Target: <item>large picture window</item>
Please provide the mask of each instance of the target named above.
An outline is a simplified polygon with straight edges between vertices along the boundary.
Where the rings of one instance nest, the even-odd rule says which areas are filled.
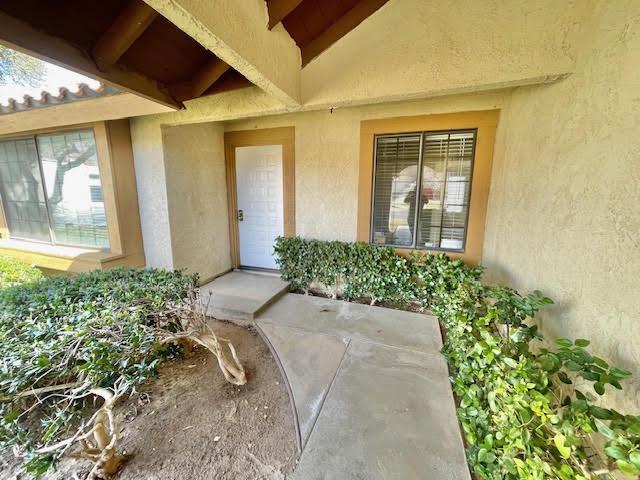
[[[41,135],[24,138],[0,141],[0,194],[10,236],[14,238],[105,249],[109,248],[109,238],[94,136],[92,129]]]
[[[453,130],[375,136],[373,193],[370,238],[371,243],[399,247],[464,252],[465,248],[476,137],[476,130]]]

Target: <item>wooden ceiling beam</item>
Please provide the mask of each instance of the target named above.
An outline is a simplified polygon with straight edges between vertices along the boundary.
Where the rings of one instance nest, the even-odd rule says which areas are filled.
[[[103,80],[118,87],[175,109],[181,108],[182,104],[176,101],[155,81],[140,74],[115,67],[106,72],[100,71],[91,57],[81,49],[60,38],[49,35],[33,27],[27,23],[11,16],[2,11],[0,5],[0,43],[46,61],[91,77]]]
[[[268,25],[270,30],[283,20],[290,13],[303,1],[301,0],[269,0],[267,4],[269,16],[269,21]]]
[[[229,91],[237,90],[242,88],[255,87],[255,85],[243,76],[236,72],[237,76],[234,77],[228,80],[221,80],[217,82],[209,89],[205,92],[205,96],[213,95]]]
[[[106,71],[111,68],[133,43],[149,26],[159,14],[159,13],[141,0],[131,0],[127,6],[120,14],[113,23],[102,35],[96,43],[92,50],[92,56],[96,64],[101,71]]]
[[[174,85],[170,87],[170,91],[173,97],[179,101],[183,101],[199,97],[209,89],[230,67],[229,65],[216,57],[211,57],[207,62],[191,79]]]
[[[389,0],[360,0],[356,5],[349,10],[319,35],[301,49],[302,63],[303,67],[314,58],[356,27],[363,21],[385,4]]]

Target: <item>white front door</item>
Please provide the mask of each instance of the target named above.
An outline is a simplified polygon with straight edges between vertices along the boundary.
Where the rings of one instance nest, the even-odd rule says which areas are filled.
[[[269,145],[265,146],[237,147],[235,151],[237,195],[240,259],[241,266],[273,269],[277,268],[273,254],[274,239],[284,234],[283,193],[283,172],[282,145]]]

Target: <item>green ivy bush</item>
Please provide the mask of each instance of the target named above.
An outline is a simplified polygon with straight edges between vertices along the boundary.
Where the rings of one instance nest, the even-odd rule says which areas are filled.
[[[523,296],[508,287],[483,285],[481,267],[469,267],[460,260],[452,260],[444,255],[415,254],[408,258],[398,256],[389,248],[380,248],[361,243],[322,242],[297,238],[279,238],[275,249],[283,277],[296,288],[307,290],[312,282],[321,279],[329,289],[331,279],[340,277],[346,298],[369,296],[376,300],[414,301],[431,310],[446,328],[443,351],[452,370],[452,388],[458,400],[457,412],[466,440],[468,462],[477,478],[489,480],[541,479],[586,480],[611,471],[618,471],[633,479],[640,476],[640,417],[628,415],[600,406],[599,398],[611,387],[621,389],[621,381],[632,374],[626,370],[615,367],[588,351],[589,340],[556,339],[550,347],[532,321],[538,311],[553,302],[538,291]],[[608,466],[601,470],[589,457],[596,435],[603,440]]]
[[[46,470],[57,459],[52,455],[42,457],[33,454],[34,450],[72,432],[82,418],[82,403],[64,403],[60,395],[41,395],[42,404],[34,417],[33,398],[17,396],[32,389],[84,381],[93,387],[113,387],[115,381],[124,381],[132,388],[157,374],[158,362],[170,352],[171,347],[158,345],[152,328],[170,305],[180,302],[190,295],[196,283],[196,277],[177,271],[173,272],[157,269],[130,270],[126,269],[113,269],[80,274],[72,277],[48,277],[38,282],[12,286],[0,290],[0,421],[0,448],[14,446],[24,450],[27,470],[37,474]]]
[[[43,275],[41,271],[35,267],[8,256],[0,256],[0,288],[2,288],[18,284],[35,282],[43,278]]]
[[[279,237],[276,241],[274,248],[278,264],[283,278],[290,283],[291,288],[308,293],[312,283],[317,282],[325,286],[335,298],[340,287],[346,299],[369,297],[373,303],[380,301],[390,301],[396,303],[405,303],[413,299],[415,286],[408,260],[395,254],[394,249],[389,247],[372,247],[364,243],[353,243],[334,241],[305,240],[299,237]]]

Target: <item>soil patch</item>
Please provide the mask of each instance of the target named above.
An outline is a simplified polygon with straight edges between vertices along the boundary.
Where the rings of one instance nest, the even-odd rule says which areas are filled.
[[[212,325],[218,335],[232,341],[247,373],[248,383],[240,388],[225,381],[214,357],[203,349],[196,349],[184,359],[163,364],[159,377],[140,388],[140,397],[135,401],[123,401],[116,410],[123,429],[121,449],[132,456],[115,479],[120,480],[281,480],[293,470],[297,457],[296,439],[293,415],[288,394],[277,365],[268,348],[256,332],[232,324],[215,321]],[[91,467],[89,462],[65,457],[58,465],[57,470],[41,478],[48,480],[84,479]],[[0,457],[0,479],[26,479],[30,476],[17,474],[16,462],[5,455]]]

